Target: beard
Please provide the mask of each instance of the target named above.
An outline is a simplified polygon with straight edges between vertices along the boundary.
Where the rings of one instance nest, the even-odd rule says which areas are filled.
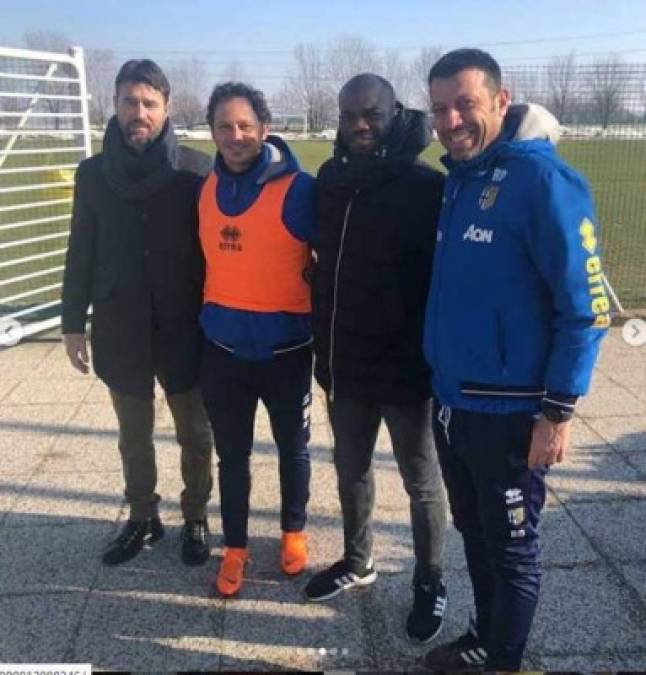
[[[144,152],[155,142],[162,132],[163,125],[156,129],[145,127],[149,131],[148,135],[143,136],[137,135],[136,130],[142,125],[136,125],[132,123],[122,130],[122,134],[125,141],[128,146],[140,154]]]

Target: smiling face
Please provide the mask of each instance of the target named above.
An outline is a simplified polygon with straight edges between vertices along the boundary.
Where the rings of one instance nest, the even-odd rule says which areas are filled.
[[[114,101],[118,123],[124,139],[127,144],[138,152],[142,152],[153,143],[160,134],[168,116],[168,104],[161,92],[145,83],[124,82],[120,84]]]
[[[217,105],[214,111],[212,130],[212,136],[224,163],[229,170],[234,173],[241,173],[249,169],[259,154],[269,131],[269,125],[260,122],[249,100],[244,97],[236,97],[223,101]]]
[[[495,89],[484,71],[469,67],[449,77],[436,77],[431,80],[430,87],[431,109],[438,138],[454,160],[461,161],[472,159],[481,153],[497,138],[500,133],[509,104],[509,92],[503,88]]]
[[[356,78],[341,90],[339,97],[339,132],[343,141],[350,151],[354,153],[367,153],[373,151],[386,133],[395,114],[395,101],[391,90],[379,83],[360,81]]]

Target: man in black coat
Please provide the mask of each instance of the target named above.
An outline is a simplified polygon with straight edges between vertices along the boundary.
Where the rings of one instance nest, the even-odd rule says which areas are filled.
[[[197,231],[197,191],[210,167],[208,156],[178,145],[168,116],[170,84],[158,65],[149,60],[131,60],[124,64],[116,77],[115,116],[111,118],[104,137],[102,153],[83,161],[77,171],[72,222],[64,276],[62,322],[66,350],[73,366],[83,373],[89,372],[85,330],[89,304],[93,306],[91,332],[92,360],[96,374],[108,385],[119,425],[119,446],[123,464],[126,496],[131,516],[116,539],[105,549],[103,563],[114,566],[135,556],[147,541],[157,541],[164,532],[158,513],[155,454],[153,440],[155,376],[161,384],[174,420],[177,439],[181,449],[181,469],[185,487],[180,498],[185,523],[182,533],[182,557],[186,565],[202,565],[208,558],[206,506],[211,490],[212,435],[196,384],[202,342],[197,319],[201,307],[204,267]]]
[[[409,496],[416,563],[413,579],[414,605],[405,626],[410,640],[426,644],[440,632],[446,601],[446,589],[441,576],[446,518],[445,495],[431,432],[430,376],[422,354],[422,327],[443,184],[442,175],[417,160],[418,154],[430,143],[430,133],[425,114],[404,108],[396,100],[392,86],[380,76],[363,73],[346,82],[339,95],[339,127],[334,156],[321,167],[318,175],[319,235],[313,282],[313,324],[316,360],[315,376],[325,391],[335,444],[334,455],[343,520],[345,549],[343,559],[313,577],[304,591],[313,602],[327,599],[346,589],[371,584],[377,579],[372,559],[372,514],[375,492],[372,457],[379,426],[384,419],[405,488]]]

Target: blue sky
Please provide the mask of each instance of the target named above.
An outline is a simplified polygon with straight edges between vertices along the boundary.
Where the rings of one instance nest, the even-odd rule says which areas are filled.
[[[16,45],[27,29],[48,29],[66,33],[76,45],[114,49],[119,61],[135,56],[148,56],[167,64],[194,54],[206,62],[208,74],[214,77],[233,59],[242,62],[246,74],[270,89],[277,85],[289,66],[291,49],[301,41],[324,44],[338,34],[360,35],[381,49],[400,49],[402,57],[412,57],[422,46],[483,46],[503,63],[534,63],[553,55],[576,51],[581,61],[609,51],[618,52],[625,60],[646,61],[646,0],[489,0],[436,1],[432,0],[298,0],[263,1],[245,0],[0,0],[0,44]]]

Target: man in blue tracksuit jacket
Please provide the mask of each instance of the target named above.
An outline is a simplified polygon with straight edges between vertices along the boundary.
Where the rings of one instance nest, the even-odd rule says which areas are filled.
[[[519,670],[536,605],[540,581],[537,522],[545,499],[545,477],[549,464],[561,461],[568,447],[571,421],[578,396],[586,393],[601,340],[610,321],[596,237],[594,208],[586,180],[561,160],[546,138],[518,141],[517,124],[506,118],[510,95],[501,85],[500,67],[490,55],[471,48],[446,53],[430,70],[429,83],[435,129],[448,154],[443,160],[449,171],[444,192],[424,334],[424,351],[432,370],[435,397],[434,432],[456,529],[462,533],[477,615],[468,632],[456,641],[430,651],[425,664],[433,669]]]

